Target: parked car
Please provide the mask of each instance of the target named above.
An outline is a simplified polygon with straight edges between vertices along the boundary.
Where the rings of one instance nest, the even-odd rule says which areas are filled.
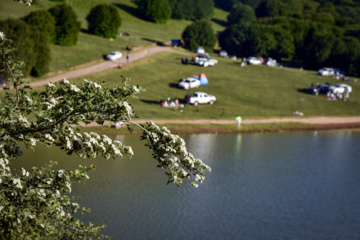
[[[200,86],[200,81],[197,76],[192,76],[194,77],[191,77],[184,79],[181,80],[178,85],[179,88],[188,89],[195,88]]]
[[[319,83],[321,84],[312,85],[308,90],[309,93],[312,94],[317,95],[322,94],[326,94],[329,90],[330,84],[328,83]]]
[[[330,86],[329,90],[330,90],[335,94],[341,94],[346,92],[346,90],[349,94],[352,90],[352,87],[346,84],[342,83],[338,83],[338,84],[331,86]]]
[[[334,74],[335,73],[333,68],[324,67],[324,68],[319,69],[318,71],[318,75],[325,76],[333,76]]]
[[[195,53],[205,53],[205,51],[203,47],[198,47],[195,49]]]
[[[211,66],[213,66],[219,62],[215,59],[209,58],[211,57],[207,54],[197,54],[199,55],[195,58],[194,63],[194,64],[206,67]]]
[[[192,95],[188,95],[185,97],[185,101],[188,103],[192,104],[196,106],[199,104],[212,104],[216,101],[216,97],[212,95],[210,95],[204,92],[196,92]]]
[[[271,58],[267,58],[264,63],[265,65],[273,67],[277,66],[277,61],[276,60]]]
[[[248,57],[247,59],[247,63],[250,64],[254,65],[258,65],[262,64],[262,62],[260,58],[256,57]]]
[[[107,55],[106,55],[105,59],[107,60],[111,60],[113,61],[121,58],[122,57],[122,53],[118,51],[112,51],[112,52]]]
[[[219,52],[219,56],[222,57],[227,57],[228,55],[227,51],[223,50],[222,50]]]

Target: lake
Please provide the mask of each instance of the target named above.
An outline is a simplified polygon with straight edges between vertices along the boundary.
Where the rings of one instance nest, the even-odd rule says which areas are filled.
[[[92,209],[92,213],[84,215],[84,220],[108,225],[104,233],[118,239],[251,239],[360,239],[360,131],[343,130],[339,131],[281,133],[223,134],[204,134],[183,136],[190,151],[212,167],[212,172],[207,174],[204,182],[196,189],[187,182],[180,188],[172,184],[166,185],[167,178],[163,172],[156,167],[156,162],[139,140],[139,136],[112,136],[133,147],[135,155],[132,159],[125,159],[108,160],[100,159],[80,160],[75,157],[70,157],[53,148],[49,149],[41,148],[37,152],[25,151],[24,157],[17,163],[29,167],[44,161],[53,160],[59,161],[62,168],[75,168],[78,164],[89,165],[93,162],[98,168],[90,173],[89,183],[73,185],[73,193],[82,197],[77,202]]]

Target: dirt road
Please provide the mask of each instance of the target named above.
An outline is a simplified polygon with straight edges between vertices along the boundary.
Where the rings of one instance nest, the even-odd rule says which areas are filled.
[[[77,78],[92,74],[99,72],[108,70],[112,68],[116,68],[120,64],[125,65],[143,58],[149,57],[157,53],[167,51],[175,51],[172,47],[168,46],[157,46],[142,50],[129,54],[129,63],[126,62],[126,58],[124,55],[121,59],[113,61],[105,61],[97,64],[82,68],[67,72],[59,74],[55,76],[50,77],[46,79],[35,82],[28,84],[32,87],[36,87],[44,85],[50,82],[55,82],[59,81],[64,78],[69,79]]]

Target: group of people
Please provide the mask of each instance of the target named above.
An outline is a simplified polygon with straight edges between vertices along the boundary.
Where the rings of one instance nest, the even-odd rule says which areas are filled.
[[[160,105],[163,107],[176,107],[176,109],[179,105],[179,100],[177,99],[174,100],[176,101],[172,101],[169,99],[165,100],[161,100],[160,102]]]
[[[349,92],[346,88],[343,95],[343,93],[335,93],[331,91],[328,91],[326,94],[326,99],[329,100],[334,100],[341,99],[339,100],[347,101],[349,97]]]

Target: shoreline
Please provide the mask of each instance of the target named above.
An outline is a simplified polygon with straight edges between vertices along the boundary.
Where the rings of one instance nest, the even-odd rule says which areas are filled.
[[[343,130],[356,130],[360,129],[360,117],[349,117],[345,118],[339,117],[333,118],[325,118],[328,120],[319,122],[319,118],[297,119],[303,121],[289,121],[289,119],[253,119],[243,120],[242,127],[237,130],[236,120],[153,120],[153,122],[162,127],[167,127],[173,134],[225,134],[248,133],[284,132],[309,131]],[[131,134],[125,126],[116,130],[114,124],[107,124],[109,123],[103,125],[91,124],[81,127],[81,131],[89,131],[100,132],[104,134],[117,134],[122,135],[137,134],[141,134],[141,130],[134,127],[134,130]],[[132,121],[139,124],[146,122],[146,120],[137,119]]]

